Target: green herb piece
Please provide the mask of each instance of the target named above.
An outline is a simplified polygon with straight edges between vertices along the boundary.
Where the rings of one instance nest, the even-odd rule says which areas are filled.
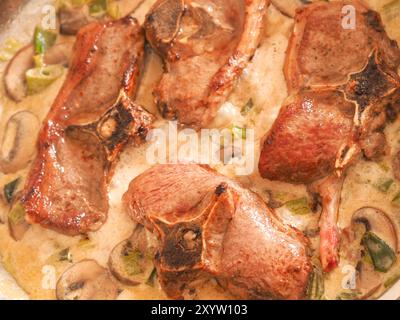
[[[384,162],[382,161],[378,163],[379,167],[385,172],[389,172],[390,171],[390,167]]]
[[[8,215],[8,219],[9,223],[15,226],[21,224],[25,222],[25,210],[21,202],[17,202],[11,209]]]
[[[12,58],[18,51],[22,46],[22,44],[16,40],[12,38],[8,38],[10,39],[5,40],[4,44],[0,52],[0,61],[4,62],[7,61],[11,60]]]
[[[303,215],[307,214],[311,212],[307,197],[303,197],[303,198],[292,200],[285,203],[285,207],[291,211],[293,213],[297,215]]]
[[[83,238],[85,239],[81,239],[78,243],[77,246],[82,249],[91,249],[95,247],[95,246],[89,238]]]
[[[232,135],[233,133],[234,138],[239,139],[246,139],[247,134],[246,130],[247,132],[246,128],[244,128],[237,126],[233,126],[231,130],[232,130]]]
[[[107,5],[107,12],[108,16],[109,16],[113,19],[119,19],[121,16],[121,14],[119,6],[117,3],[109,2]]]
[[[17,188],[20,181],[20,178],[17,178],[4,186],[4,194],[5,198],[8,203],[11,203],[15,192]]]
[[[307,297],[311,300],[319,300],[323,299],[324,293],[325,291],[323,274],[322,270],[318,267],[314,266],[314,268],[310,278],[307,290]]]
[[[106,14],[108,5],[107,0],[92,0],[89,5],[89,13],[92,17],[96,17],[96,18],[104,16]]]
[[[40,68],[44,66],[45,65],[44,62],[44,54],[36,54],[38,55],[34,55],[33,60],[34,60],[34,64],[36,68]]]
[[[143,259],[143,255],[141,251],[138,249],[127,248],[122,257],[125,269],[128,275],[133,276],[144,272],[141,261]]]
[[[254,103],[252,98],[250,98],[248,102],[242,107],[241,112],[242,116],[246,116],[254,107]]]
[[[368,251],[368,252],[371,257],[375,270],[382,272],[387,272],[392,267],[396,260],[396,255],[392,248],[385,242],[375,234],[371,232],[367,232],[364,236],[362,242],[364,246]]]
[[[63,67],[59,65],[48,65],[50,66],[45,66],[37,68],[29,69],[26,73],[27,86],[28,90],[28,95],[32,95],[41,92],[49,86],[56,80],[61,77],[64,71]]]
[[[392,179],[387,179],[389,180],[382,181],[376,185],[376,188],[380,191],[384,193],[387,193],[391,187],[394,183],[394,180]]]
[[[69,0],[73,6],[81,6],[86,4],[90,2],[90,0]]]
[[[55,44],[57,38],[57,34],[56,33],[49,30],[45,30],[39,27],[36,27],[34,35],[34,41],[35,53],[38,54],[43,54],[51,47]]]
[[[385,289],[386,288],[389,288],[393,286],[395,284],[400,280],[400,274],[396,274],[386,280],[384,284]]]
[[[354,300],[358,298],[360,294],[359,292],[341,292],[336,298],[336,300]]]
[[[157,277],[157,273],[156,268],[154,268],[149,277],[147,281],[146,280],[146,285],[153,287],[155,283],[155,281]]]
[[[399,194],[398,192],[394,198],[393,198],[391,203],[396,206],[400,206],[400,191]]]
[[[69,248],[67,248],[62,250],[61,250],[58,255],[58,260],[61,261],[65,261],[72,262],[72,255]]]

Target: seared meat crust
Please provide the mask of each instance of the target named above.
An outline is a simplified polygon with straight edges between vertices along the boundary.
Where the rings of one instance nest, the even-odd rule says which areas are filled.
[[[89,24],[80,31],[75,45],[73,61],[68,76],[45,121],[39,136],[39,148],[37,157],[29,174],[22,199],[29,222],[36,223],[59,232],[71,235],[97,230],[106,220],[108,208],[107,186],[111,176],[113,164],[123,146],[130,140],[139,143],[144,140],[153,118],[150,114],[129,99],[135,95],[144,49],[144,37],[138,24],[132,17],[113,22]]]
[[[362,154],[368,159],[377,161],[386,151],[386,140],[383,131],[389,110],[396,110],[400,94],[400,78],[397,73],[397,69],[400,64],[400,51],[396,42],[389,39],[384,29],[378,13],[370,10],[358,1],[336,1],[311,4],[298,11],[286,61],[285,72],[290,94],[290,98],[283,107],[275,123],[263,140],[259,166],[260,174],[265,178],[293,183],[306,184],[322,198],[322,210],[320,224],[320,258],[325,271],[330,271],[338,265],[339,230],[337,226],[337,221],[344,171]],[[345,28],[343,10],[347,4],[356,10],[355,28]]]
[[[133,180],[123,200],[132,219],[141,224],[158,236],[160,244],[156,258],[156,265],[160,281],[166,293],[172,298],[182,298],[183,293],[194,280],[212,276],[216,277],[220,284],[239,298],[248,299],[299,299],[304,298],[309,276],[311,271],[311,264],[307,252],[308,243],[301,232],[282,223],[266,205],[259,196],[226,177],[205,166],[189,164],[155,166]]]
[[[262,31],[263,19],[269,0],[219,0],[215,1],[205,0],[158,0],[146,18],[145,26],[147,38],[154,49],[163,57],[165,64],[165,72],[154,92],[155,98],[161,113],[166,119],[178,119],[181,124],[198,128],[207,126],[216,115],[219,108],[230,93],[235,82],[253,55],[258,45]]]

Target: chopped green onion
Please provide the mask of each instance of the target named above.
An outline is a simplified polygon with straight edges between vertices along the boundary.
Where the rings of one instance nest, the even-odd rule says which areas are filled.
[[[89,9],[89,14],[93,17],[101,17],[105,15],[107,11],[107,0],[93,0],[90,2]]]
[[[373,265],[373,261],[367,249],[362,257],[362,261],[366,264],[371,265]]]
[[[15,54],[22,46],[22,44],[16,40],[11,38],[9,38],[4,42],[4,46],[2,48],[0,52],[0,61],[4,61],[3,62],[11,60],[12,58]]]
[[[68,0],[71,2],[72,6],[81,6],[86,4],[90,2],[90,0]]]
[[[72,255],[69,248],[65,248],[67,249],[61,250],[58,254],[58,260],[61,261],[65,261],[72,262]]]
[[[36,27],[34,35],[34,45],[36,54],[43,54],[51,47],[55,44],[57,38],[57,34],[49,30],[45,30],[39,27]]]
[[[157,277],[157,273],[156,268],[154,268],[147,281],[146,280],[146,285],[153,287],[156,279]]]
[[[385,172],[389,172],[390,171],[390,167],[384,162],[382,161],[378,163],[379,167]]]
[[[303,215],[307,214],[311,212],[307,197],[303,197],[303,198],[292,200],[285,203],[285,207],[291,211],[293,213],[297,215]]]
[[[246,139],[247,134],[246,130],[248,129],[237,126],[233,126],[231,130],[234,138],[237,139]]]
[[[358,292],[341,292],[336,298],[336,300],[354,300],[359,297],[360,293]]]
[[[15,226],[21,224],[25,221],[25,210],[21,202],[17,202],[12,208],[9,213],[8,216],[9,223]]]
[[[396,194],[396,195],[392,200],[392,204],[396,206],[400,206],[400,192]]]
[[[61,77],[64,71],[64,67],[57,65],[48,65],[50,66],[45,66],[28,70],[26,73],[26,77],[28,90],[28,95],[36,94],[44,90],[56,80]]]
[[[109,3],[108,2],[107,9],[107,14],[113,19],[119,19],[121,16],[121,14],[119,6],[117,3],[111,3],[113,2]]]
[[[371,257],[374,266],[377,271],[383,272],[387,272],[392,267],[396,260],[396,255],[392,248],[385,242],[375,234],[371,232],[367,232],[364,236],[362,242],[364,246],[368,251],[368,252]]]
[[[396,274],[386,280],[384,284],[384,287],[387,288],[391,287],[399,281],[400,281],[400,274]]]
[[[307,297],[311,300],[321,300],[323,297],[325,291],[323,274],[321,269],[315,266],[314,265],[313,273],[312,271],[307,289]]]
[[[387,193],[391,187],[394,183],[394,181],[393,179],[389,179],[389,180],[382,181],[377,184],[376,187],[378,190],[384,193]]]
[[[253,109],[254,105],[253,99],[251,97],[248,102],[242,107],[241,112],[242,115],[245,116]]]
[[[95,247],[95,246],[89,238],[84,238],[79,241],[77,246],[82,249],[91,249]]]
[[[33,57],[35,67],[38,68],[40,68],[44,66],[45,65],[44,62],[44,55],[42,54],[38,54]]]
[[[17,178],[4,186],[4,195],[8,203],[11,203],[13,198],[14,193],[20,181],[20,178]]]
[[[141,260],[143,259],[143,255],[141,251],[138,249],[127,248],[127,249],[122,258],[124,265],[126,273],[131,276],[139,274],[143,272],[145,272],[144,271],[141,265]]]

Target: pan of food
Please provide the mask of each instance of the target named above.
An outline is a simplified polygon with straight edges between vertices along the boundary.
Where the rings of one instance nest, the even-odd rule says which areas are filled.
[[[0,299],[115,300],[230,300],[234,299],[325,300],[400,299],[400,41],[400,0],[351,0],[323,1],[261,0],[1,0],[0,11]]]

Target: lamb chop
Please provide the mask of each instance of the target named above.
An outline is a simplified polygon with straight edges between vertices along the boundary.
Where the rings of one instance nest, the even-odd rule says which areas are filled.
[[[164,60],[166,70],[154,92],[155,98],[161,113],[167,119],[178,119],[182,124],[199,128],[207,126],[215,116],[219,108],[231,91],[235,81],[239,77],[254,53],[258,45],[262,31],[263,19],[269,0],[158,0],[146,17],[145,28],[148,41]]]
[[[85,27],[79,32],[75,46],[73,61],[67,78],[47,117],[39,135],[39,148],[37,157],[29,173],[22,200],[29,221],[71,236],[96,230],[106,221],[108,207],[107,186],[111,177],[115,161],[122,148],[130,141],[139,145],[144,139],[154,118],[142,108],[131,101],[135,94],[144,50],[144,38],[142,30],[136,21],[132,17],[112,22],[91,24]]]
[[[158,237],[159,241],[155,262],[161,285],[170,298],[181,299],[184,291],[190,289],[192,282],[212,276],[216,278],[221,285],[239,298],[248,299],[299,299],[304,298],[312,268],[307,251],[308,243],[303,234],[296,229],[283,224],[267,206],[259,196],[235,182],[208,167],[194,164],[157,165],[133,180],[123,199],[131,218],[144,226]]]
[[[262,149],[259,164],[259,171],[264,178],[298,184],[307,184],[312,192],[318,193],[322,199],[322,211],[320,223],[320,259],[325,271],[330,271],[338,265],[338,250],[340,235],[337,226],[338,210],[340,203],[340,195],[346,168],[362,155],[371,160],[379,159],[386,152],[386,140],[383,132],[386,122],[386,108],[400,102],[400,79],[396,71],[400,63],[400,51],[395,41],[391,41],[385,33],[379,15],[358,2],[338,1],[340,2],[318,3],[307,6],[297,12],[295,26],[287,55],[285,71],[290,93],[290,97],[281,110],[275,123],[262,142]],[[351,3],[356,9],[356,29],[346,29],[342,27],[342,7]]]

